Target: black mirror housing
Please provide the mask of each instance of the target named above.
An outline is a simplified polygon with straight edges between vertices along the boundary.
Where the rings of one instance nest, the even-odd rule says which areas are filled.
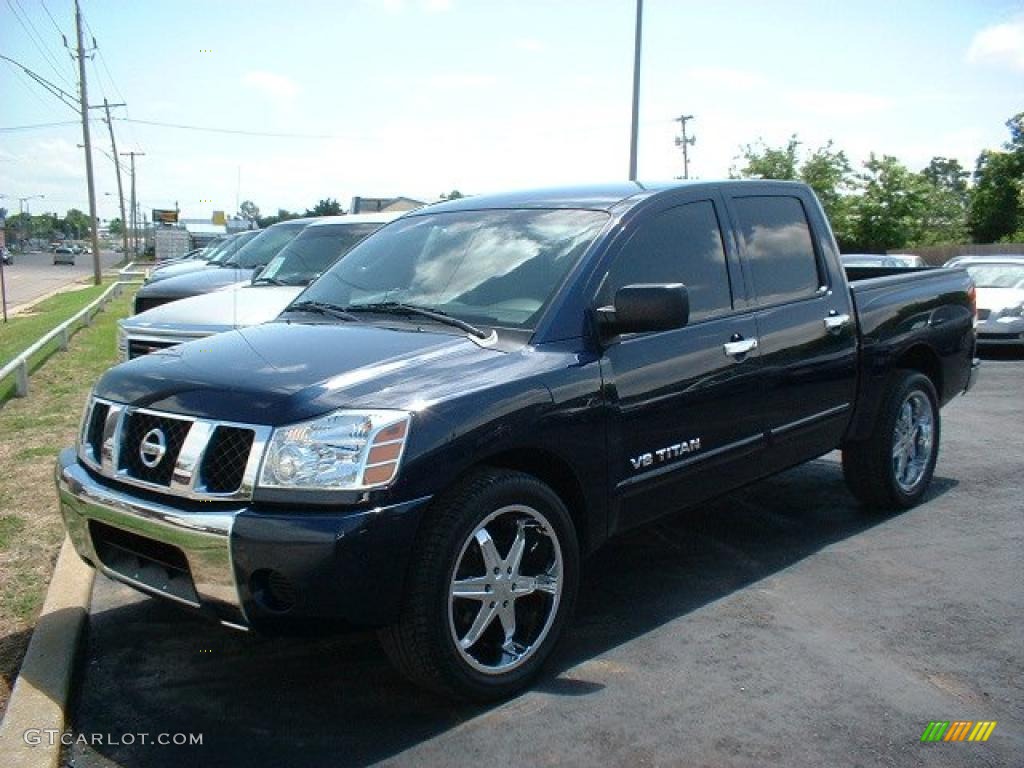
[[[671,330],[685,326],[689,319],[689,301],[687,287],[681,283],[666,284],[635,284],[622,287],[614,294],[614,307],[605,307],[598,310],[599,321],[604,335],[609,336],[630,333],[638,333]]]

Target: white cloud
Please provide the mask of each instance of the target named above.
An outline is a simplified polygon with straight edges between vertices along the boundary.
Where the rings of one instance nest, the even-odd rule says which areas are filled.
[[[298,92],[299,88],[297,84],[286,76],[264,71],[250,71],[243,76],[242,81],[245,85],[260,91],[278,100],[287,100],[293,98]]]
[[[746,70],[723,67],[694,67],[685,71],[684,76],[694,84],[705,88],[714,89],[747,90],[763,85],[767,80],[762,74]]]
[[[882,111],[891,106],[891,100],[874,94],[861,92],[830,90],[798,90],[787,93],[784,98],[792,106],[814,114],[833,117],[847,117]]]
[[[974,35],[967,52],[967,61],[973,63],[989,63],[1014,69],[1024,71],[1024,16],[1013,21],[986,27]]]

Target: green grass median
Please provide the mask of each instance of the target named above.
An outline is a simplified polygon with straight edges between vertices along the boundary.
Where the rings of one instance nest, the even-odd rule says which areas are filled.
[[[87,395],[102,372],[116,362],[116,322],[130,313],[133,291],[128,289],[96,315],[92,324],[73,336],[66,351],[54,353],[31,377],[29,397],[11,399],[0,407],[0,528],[0,713],[4,708],[31,633],[64,534],[57,507],[53,481],[54,459],[61,448],[73,444]],[[73,308],[63,303],[66,295],[55,296],[66,315],[58,319],[51,315],[43,330],[35,330],[22,349],[92,300],[81,300],[80,291],[71,294],[80,300]],[[90,289],[93,299],[105,288]]]

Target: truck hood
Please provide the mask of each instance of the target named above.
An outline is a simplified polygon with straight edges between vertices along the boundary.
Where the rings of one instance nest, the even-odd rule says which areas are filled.
[[[423,409],[442,400],[529,376],[546,363],[546,355],[528,354],[533,349],[524,345],[517,352],[482,348],[464,335],[440,331],[422,331],[413,326],[396,328],[366,323],[307,324],[278,321],[212,336],[146,355],[109,369],[96,385],[96,394],[113,401],[206,418],[276,426],[310,418],[340,407]]]
[[[992,288],[980,287],[976,289],[977,295],[977,304],[979,308],[987,309],[994,313],[1000,312],[1007,308],[1016,306],[1024,302],[1024,290],[1015,288]]]
[[[252,270],[229,267],[206,267],[202,269],[144,285],[136,296],[147,298],[158,298],[177,299],[214,291],[244,281],[251,280]]]
[[[198,332],[217,333],[227,330],[260,324],[275,319],[295,297],[304,290],[305,286],[252,285],[243,283],[237,286],[227,289],[183,299],[159,306],[121,321],[121,325],[127,333],[149,333]]]
[[[147,284],[160,281],[181,275],[199,271],[208,268],[214,268],[209,266],[206,261],[196,260],[190,260],[186,261],[176,260],[178,261],[154,268],[149,274]]]

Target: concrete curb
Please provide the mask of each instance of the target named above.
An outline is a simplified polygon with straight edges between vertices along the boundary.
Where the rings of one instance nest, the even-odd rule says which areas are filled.
[[[67,728],[67,709],[78,646],[87,620],[95,572],[79,558],[69,539],[65,537],[48,590],[46,598],[31,639],[3,719],[0,723],[0,748],[6,768],[55,768],[59,765],[62,748],[59,735]],[[27,744],[26,732],[38,737],[39,744]],[[52,740],[47,731],[54,734]]]

